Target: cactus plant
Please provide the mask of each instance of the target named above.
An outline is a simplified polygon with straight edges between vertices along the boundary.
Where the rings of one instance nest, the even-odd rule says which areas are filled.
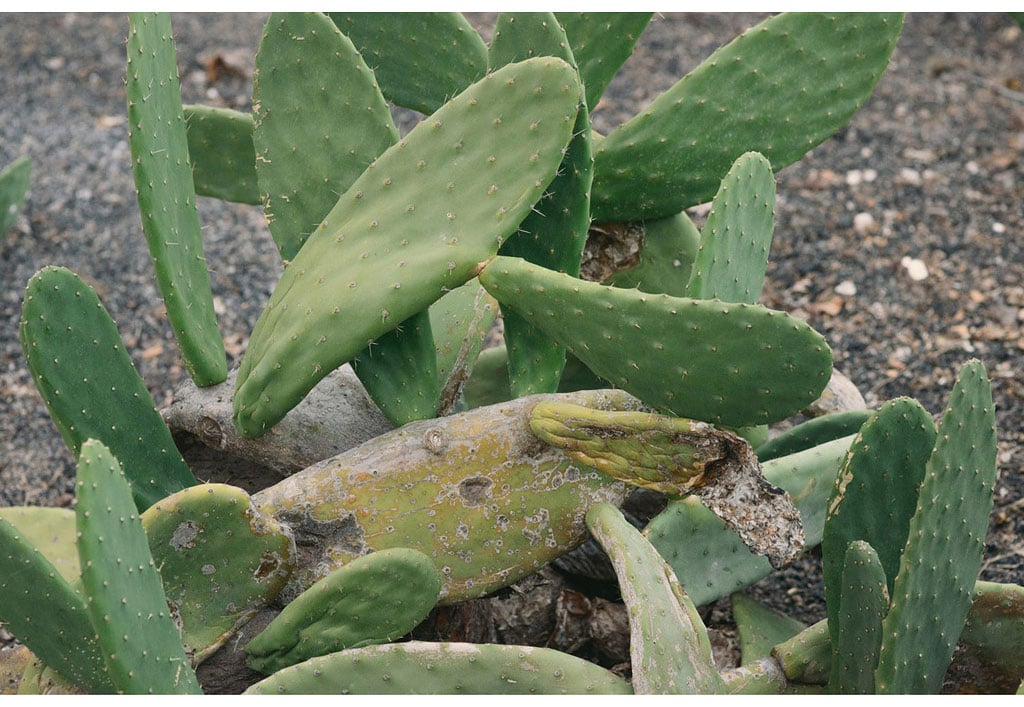
[[[29,186],[31,170],[31,159],[26,155],[17,159],[0,170],[0,236],[3,236],[12,225],[25,200]]]
[[[441,577],[430,558],[418,551],[405,548],[391,548],[355,559],[321,579],[291,602],[264,630],[246,645],[249,666],[267,675],[310,658],[343,650],[392,641],[403,636],[423,620],[436,603],[442,584]]]
[[[116,326],[94,292],[80,277],[65,268],[45,267],[30,280],[23,303],[20,334],[23,351],[35,383],[68,448],[77,457],[86,439],[101,440],[126,467],[136,504],[142,510],[171,493],[198,483],[184,462],[143,381],[135,369],[121,339]]]
[[[131,17],[127,50],[127,86],[129,133],[134,177],[143,228],[154,264],[158,284],[187,370],[198,386],[220,383],[227,375],[226,355],[213,308],[213,300],[195,204],[195,192],[189,160],[186,130],[169,15],[134,13]]]
[[[188,149],[192,164],[194,188],[197,194],[239,203],[260,204],[260,197],[254,155],[252,115],[229,109],[198,105],[182,105],[187,128]]]

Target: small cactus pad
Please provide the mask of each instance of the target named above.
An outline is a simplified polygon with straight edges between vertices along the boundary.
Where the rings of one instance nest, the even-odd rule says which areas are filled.
[[[292,597],[346,563],[366,553],[399,546],[417,549],[430,557],[444,578],[440,603],[451,603],[487,594],[533,572],[583,542],[587,536],[584,518],[587,508],[598,502],[620,503],[625,495],[625,485],[579,464],[536,438],[527,426],[531,409],[539,402],[557,397],[543,394],[432,420],[413,422],[294,475],[252,497],[258,508],[291,528],[304,559],[284,593]],[[639,410],[640,402],[620,391],[590,391],[557,395],[558,399],[600,409]]]
[[[790,416],[815,400],[827,383],[832,369],[832,353],[823,338],[805,323],[785,313],[754,305],[653,295],[586,282],[527,263],[521,259],[498,256],[480,274],[480,281],[503,306],[511,307],[569,349],[596,374],[660,410],[684,417],[735,427],[768,423]]]
[[[784,13],[760,23],[717,51],[644,110],[602,140],[595,154],[594,217],[597,221],[632,221],[669,216],[690,206],[710,200],[734,157],[751,149],[763,153],[778,170],[791,163],[838,130],[867,99],[887,65],[902,26],[901,14],[866,13],[862,14]]]
[[[766,606],[741,592],[731,594],[731,605],[733,618],[737,628],[741,654],[741,665],[749,665],[770,654],[772,647],[794,637],[806,628],[805,624]]]
[[[882,621],[888,609],[889,598],[886,583],[886,574],[878,555],[870,544],[860,539],[850,542],[846,552],[835,622],[832,671],[829,683],[830,691],[836,694],[874,694],[874,669],[877,664],[882,635]]]
[[[36,547],[12,524],[0,516],[0,619],[5,627],[37,656],[76,684],[89,691],[106,692],[111,691],[111,685],[83,596],[72,587]]]
[[[692,420],[649,413],[592,410],[579,405],[550,401],[535,405],[529,422],[533,432],[548,443],[563,449],[570,458],[627,483],[676,496],[698,495],[706,506],[731,526],[754,552],[768,556],[773,566],[781,566],[793,560],[804,548],[798,512],[784,493],[766,481],[751,447],[738,435]]]
[[[631,268],[617,272],[607,283],[616,287],[625,288],[635,288],[648,293],[684,297],[702,235],[684,211],[673,216],[644,223],[645,234],[639,262]]]
[[[1024,678],[1024,589],[1021,585],[979,581],[975,585],[972,605],[960,639],[960,648],[954,662],[965,667],[976,680],[978,685],[986,691],[1010,693],[1014,691],[1018,682]]]
[[[880,694],[938,693],[971,604],[971,593],[980,570],[991,509],[996,472],[996,436],[994,408],[988,378],[983,364],[975,359],[962,366],[939,427],[935,448],[928,462],[892,594],[892,604],[883,624],[883,639],[875,682]]]
[[[204,257],[180,91],[177,66],[169,16],[165,14],[131,13],[127,46],[127,88],[129,133],[133,170],[143,229],[154,264],[158,284],[187,372],[199,387],[224,381],[227,374],[226,354],[217,326],[207,265]]]
[[[608,504],[595,504],[586,515],[587,527],[610,558],[618,578],[619,588],[629,613],[632,684],[636,694],[715,694],[722,692],[723,684],[714,664],[707,631],[695,607],[680,586],[673,572],[650,543],[626,520],[619,509]]]
[[[773,647],[771,653],[781,666],[787,679],[794,682],[810,685],[825,685],[829,677],[832,663],[832,654],[827,620],[821,620],[789,639]]]
[[[687,593],[700,606],[744,588],[770,574],[772,570],[769,560],[750,552],[733,529],[711,512],[693,496],[672,503],[649,523],[644,533],[672,567]],[[850,436],[789,456],[769,461],[763,465],[764,478],[787,492],[800,513],[806,546],[811,547],[819,543],[822,535],[828,491],[854,437]]]
[[[94,291],[75,274],[64,268],[44,267],[29,281],[22,309],[20,333],[24,355],[36,385],[64,441],[76,458],[84,441],[92,437],[103,442],[125,466],[136,503],[141,510],[165,496],[197,482],[181,456],[146,387],[128,355],[116,327]]]
[[[442,12],[363,12],[359,13],[329,13],[342,33],[349,37],[376,75],[385,96],[395,104],[428,114],[434,112],[453,96],[484,76],[487,68],[487,48],[477,32],[461,14]]]
[[[89,439],[82,447],[78,468],[76,517],[79,535],[78,546],[82,571],[82,583],[88,609],[113,684],[117,691],[130,694],[200,694],[197,680],[182,647],[179,631],[168,608],[159,573],[152,558],[137,511],[132,501],[130,489],[118,462],[103,444]]]
[[[31,165],[31,159],[26,155],[15,160],[0,171],[0,238],[12,226],[17,215],[24,203],[30,183]]]
[[[774,228],[775,179],[767,159],[755,152],[749,152],[738,158],[724,178],[712,203],[686,289],[686,296],[697,299],[717,299],[728,302],[745,302],[753,305],[759,301],[768,259]]]
[[[234,632],[281,592],[294,563],[294,543],[273,520],[262,516],[251,504],[249,496],[240,489],[222,484],[204,484],[185,489],[154,504],[140,517],[151,552],[160,572],[168,602],[181,627],[183,645],[195,665],[220,647]]]
[[[381,695],[505,695],[570,694],[574,695],[633,694],[629,684],[608,670],[574,656],[551,649],[525,646],[464,643],[434,643],[410,641],[402,643],[371,646],[343,651],[312,659],[285,669],[249,688],[245,694],[280,695],[294,694]]]
[[[564,31],[553,13],[547,12],[503,12],[498,14],[495,24],[492,40],[488,49],[488,68],[492,71],[505,65],[537,56],[553,56],[561,58],[575,68],[575,61]]]
[[[76,544],[75,514],[73,509],[30,506],[0,507],[0,518],[10,523],[27,542],[38,550],[54,567],[67,582],[74,582],[78,580],[80,573]]]
[[[258,436],[284,416],[323,376],[347,361],[374,340],[440,298],[445,291],[469,281],[515,229],[552,180],[570,137],[581,90],[573,70],[559,59],[541,57],[503,67],[465,90],[387,151],[350,187],[285,271],[253,332],[240,369],[234,401],[236,426],[247,436]]]
[[[452,290],[429,307],[432,334],[434,339],[438,378],[441,388],[437,416],[449,415],[458,408],[463,389],[475,368],[481,351],[498,311],[498,304],[474,278],[465,284]]]
[[[394,641],[406,634],[422,621],[436,604],[441,587],[441,578],[430,558],[418,551],[405,548],[392,548],[355,559],[320,580],[296,598],[258,635],[246,645],[247,666],[268,675],[310,658],[347,649]]]
[[[261,203],[258,189],[253,140],[253,119],[251,114],[224,108],[201,105],[183,105],[183,113],[185,118],[189,153],[192,163],[194,186],[197,194],[234,202],[254,205]]]
[[[585,87],[586,103],[590,110],[594,109],[605,89],[621,66],[630,56],[637,41],[650,20],[652,13],[566,13],[556,13],[557,19],[562,25],[577,63],[580,77]]]
[[[310,234],[334,206],[339,197],[380,154],[398,140],[399,135],[374,76],[350,40],[340,33],[330,18],[321,13],[288,13],[273,13],[267,21],[256,57],[253,94],[254,122],[253,138],[259,187],[271,233],[284,260],[291,262]]]
[[[822,561],[826,602],[834,643],[839,624],[837,620],[843,583],[842,579],[849,543],[860,540],[869,543],[883,565],[887,589],[891,593],[907,538],[910,521],[918,505],[918,490],[924,475],[925,466],[934,446],[936,431],[930,414],[913,399],[900,398],[886,403],[861,428],[831,488],[822,540]]]
[[[875,413],[873,409],[841,411],[827,414],[808,420],[782,432],[761,445],[756,446],[756,451],[761,462],[796,453],[836,439],[858,433],[865,422]]]

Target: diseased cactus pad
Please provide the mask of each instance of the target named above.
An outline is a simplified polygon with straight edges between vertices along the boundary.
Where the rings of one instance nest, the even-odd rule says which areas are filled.
[[[207,484],[188,488],[160,501],[145,512],[141,518],[154,559],[159,567],[167,599],[181,623],[183,643],[196,664],[214,651],[242,625],[280,592],[292,568],[294,549],[292,541],[274,520],[263,516],[252,506],[249,496],[243,490],[224,484]]]
[[[596,502],[620,503],[626,486],[580,464],[535,437],[528,427],[529,411],[541,400],[555,399],[554,394],[528,397],[435,420],[414,422],[307,469],[252,497],[258,508],[292,528],[298,547],[299,565],[285,594],[291,597],[357,556],[397,546],[419,550],[431,558],[442,575],[441,603],[450,603],[483,595],[532,572],[581,543],[587,536],[584,519],[587,509]],[[556,398],[600,409],[640,409],[641,403],[622,391],[581,391]]]

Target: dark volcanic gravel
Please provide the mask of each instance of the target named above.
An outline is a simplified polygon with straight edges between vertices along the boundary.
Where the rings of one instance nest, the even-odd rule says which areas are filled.
[[[941,413],[959,365],[973,356],[985,362],[993,381],[999,425],[999,476],[983,578],[1024,583],[1024,161],[1024,99],[1020,58],[1024,49],[1022,31],[1007,14],[911,14],[891,63],[870,101],[839,134],[778,175],[777,230],[763,303],[805,317],[832,345],[838,365],[874,405],[898,396],[912,395],[933,413]],[[17,330],[23,286],[35,271],[48,263],[70,267],[97,288],[159,406],[184,375],[156,287],[140,224],[130,170],[124,95],[125,16],[89,14],[0,15],[0,167],[25,153],[33,159],[31,196],[15,227],[0,239],[0,504],[70,504],[74,467],[32,384],[21,353]],[[260,209],[203,199],[198,203],[222,331],[233,364],[244,350],[247,336],[280,273],[280,264]],[[698,15],[656,16],[594,116],[595,128],[605,132],[632,115],[716,48],[758,20],[758,15]],[[174,17],[184,100],[248,109],[253,56],[264,16],[187,14]],[[813,556],[755,593],[811,622],[823,614]]]

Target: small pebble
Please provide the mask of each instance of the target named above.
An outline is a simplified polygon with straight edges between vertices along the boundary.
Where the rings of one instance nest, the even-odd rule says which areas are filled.
[[[922,281],[928,277],[928,271],[926,265],[922,260],[906,256],[901,259],[901,264],[913,281]]]
[[[857,233],[862,235],[874,231],[876,227],[876,222],[873,216],[870,213],[862,212],[855,215],[853,219],[853,225],[854,229]]]
[[[857,289],[855,283],[850,280],[844,280],[837,285],[834,289],[837,294],[848,297],[856,295]]]

